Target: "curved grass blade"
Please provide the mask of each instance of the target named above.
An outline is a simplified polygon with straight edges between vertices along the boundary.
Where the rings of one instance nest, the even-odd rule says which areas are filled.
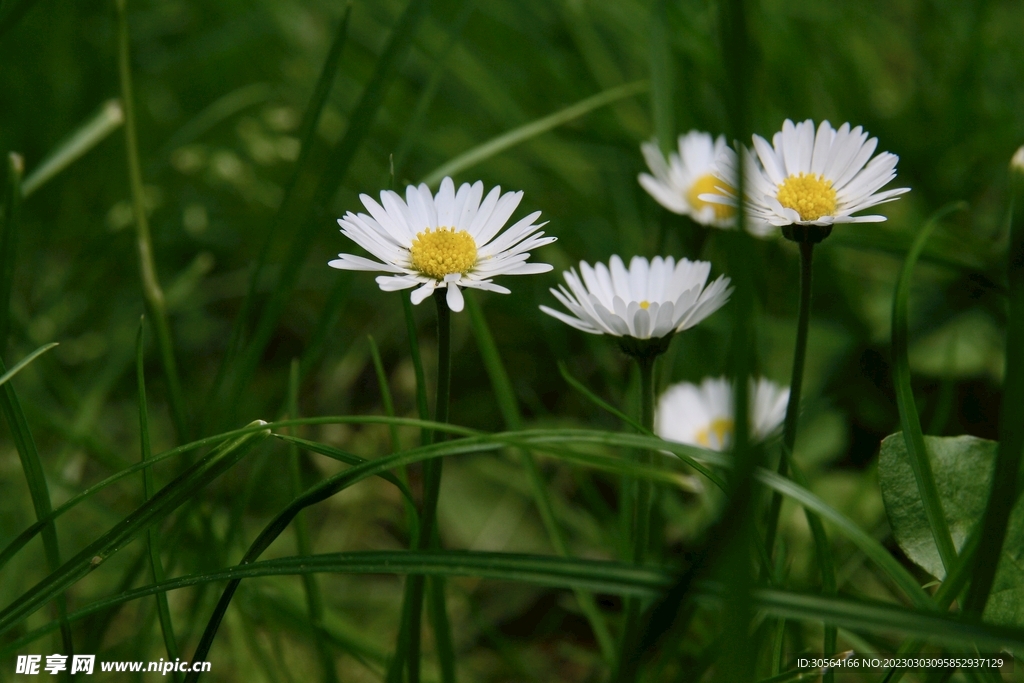
[[[245,436],[264,429],[304,425],[341,424],[386,424],[389,419],[377,416],[357,417],[342,417],[338,418],[309,418],[279,421],[267,427],[260,425],[247,427],[204,438],[175,448],[152,457],[148,462],[141,462],[123,469],[79,493],[54,510],[49,516],[34,523],[8,544],[0,553],[0,569],[49,523],[110,485],[159,462],[209,446],[216,446],[229,439]],[[358,457],[321,444],[299,440],[299,445],[309,450],[314,450],[323,455],[351,464],[362,462]],[[397,425],[444,430],[456,434],[476,434],[476,430],[405,418],[394,418]],[[276,434],[277,438],[287,440],[294,437]],[[410,495],[406,489],[404,495]],[[386,474],[381,476],[386,479]]]
[[[358,465],[368,462],[367,460],[328,445],[284,434],[275,433],[273,437],[299,447],[350,465]],[[406,482],[390,473],[384,473],[380,477],[396,486],[408,502],[413,503],[414,497]]]
[[[152,456],[151,450],[144,368],[144,316],[140,321],[136,344],[136,365],[141,449],[141,458],[144,463]],[[179,654],[166,593],[157,593],[155,597],[161,630],[169,662],[179,659]],[[155,525],[147,530],[147,550],[154,582],[159,583],[165,579],[164,567],[160,556],[160,535]],[[143,477],[143,501],[148,501],[153,495],[155,488],[152,468],[147,468],[142,471]],[[174,672],[176,681],[180,680],[179,672]]]
[[[894,382],[901,425],[914,473],[934,539],[947,574],[956,563],[957,555],[941,504],[928,457],[912,389],[908,353],[908,305],[913,269],[930,235],[940,219],[954,211],[966,208],[966,203],[960,202],[943,208],[931,216],[920,231],[905,259],[894,294],[892,322],[892,346]]]
[[[142,175],[137,138],[130,56],[130,48],[126,0],[115,0],[118,22],[118,62],[122,101],[124,109],[126,155],[136,233],[140,272],[144,301],[154,328],[161,363],[167,384],[168,398],[177,437],[182,443],[188,439],[188,418],[166,307],[164,293],[160,284],[154,259],[154,251],[145,207]]]
[[[559,371],[565,381],[582,395],[595,405],[616,417],[635,429],[641,434],[654,435],[650,431],[634,419],[619,410],[599,397],[571,374],[563,361],[558,361],[558,365]]]
[[[869,600],[794,593],[773,589],[755,589],[752,595],[754,606],[778,617],[815,621],[825,620],[847,629],[874,632],[894,631],[940,643],[963,646],[967,642],[978,646],[998,649],[1004,647],[1019,649],[1024,645],[1024,630],[984,623],[969,623],[952,616],[931,612],[926,612]]]
[[[467,437],[458,441],[441,442],[376,459],[331,477],[308,490],[283,509],[263,530],[250,546],[240,564],[253,563],[288,526],[301,509],[328,499],[337,493],[367,478],[396,467],[462,453],[475,453],[502,448],[506,443],[522,446],[521,432],[498,436],[500,442],[489,436]],[[674,478],[653,465],[604,456],[576,453],[560,452],[559,457],[584,463],[637,477],[649,477],[674,484]],[[201,660],[206,657],[229,605],[239,585],[239,579],[228,583],[209,621],[194,655],[193,660]],[[199,678],[197,673],[186,678],[186,683],[191,683]],[[664,443],[657,439],[641,437],[655,443]]]
[[[6,185],[4,195],[4,203],[0,208],[0,356],[6,351],[10,320],[10,300],[12,291],[19,234],[20,214],[22,195],[21,183],[25,160],[18,154],[11,151],[6,158]]]
[[[174,150],[196,140],[222,122],[240,112],[248,108],[267,101],[274,97],[276,91],[274,87],[267,83],[258,82],[240,87],[220,97],[202,110],[177,130],[164,144],[154,156],[154,160],[146,169],[151,172],[158,171],[157,165],[165,161]]]
[[[62,142],[41,161],[34,171],[27,176],[22,185],[23,197],[27,198],[46,183],[87,153],[123,124],[125,119],[124,110],[119,100],[113,99],[104,103],[99,111]]]
[[[1017,494],[1021,463],[1024,458],[1024,425],[1020,418],[1020,410],[1024,402],[1024,146],[1016,152],[1010,167],[1012,202],[1007,278],[1009,289],[1009,308],[1006,339],[1006,370],[1000,417],[1000,438],[990,493],[982,522],[981,539],[973,569],[972,580],[965,602],[965,610],[971,617],[980,619],[992,588]]]
[[[559,588],[577,588],[620,595],[657,596],[671,586],[674,577],[667,570],[613,562],[518,554],[463,551],[372,551],[291,557],[239,565],[215,572],[185,576],[118,594],[95,602],[69,615],[76,620],[118,604],[185,587],[220,581],[306,573],[417,574],[440,576],[469,576],[494,580],[524,582]],[[863,599],[815,595],[775,589],[754,589],[751,594],[752,607],[778,617],[815,622],[826,619],[846,628],[876,633],[899,632],[933,641],[962,645],[969,642],[982,647],[1024,649],[1024,629],[981,623],[965,622],[952,616]],[[696,599],[712,604],[721,604],[725,587],[719,583],[700,581],[693,586]],[[0,656],[7,656],[58,627],[55,622],[40,627],[0,650]]]
[[[0,375],[0,386],[5,384],[38,357],[60,344],[56,342],[52,342],[38,348],[20,361],[11,369]]]
[[[639,435],[621,435],[581,430],[530,430],[505,434],[476,436],[426,446],[370,461],[334,476],[313,487],[294,500],[266,526],[244,555],[241,565],[254,562],[287,527],[299,510],[327,499],[362,480],[398,466],[461,453],[476,453],[498,449],[506,445],[543,450],[554,441],[580,443],[589,437],[594,442],[651,450],[694,451],[702,450]],[[832,521],[906,592],[909,598],[921,609],[935,609],[929,597],[906,570],[876,541],[852,522],[805,489],[772,472],[761,470],[756,473],[758,480]],[[658,460],[662,466],[603,456],[558,450],[556,455],[563,459],[624,474],[673,483],[673,475],[664,471],[682,467],[682,462],[662,455]],[[208,653],[221,621],[238,586],[238,581],[232,581],[225,589],[194,655],[195,660],[203,660]],[[720,454],[705,450],[710,460],[723,463],[729,460]]]
[[[927,610],[936,609],[929,595],[925,592],[914,578],[881,544],[858,526],[805,488],[796,483],[769,470],[761,469],[756,474],[756,479],[833,523],[839,531],[882,569],[901,589],[916,607]]]
[[[372,335],[367,335],[370,352],[381,394],[381,398],[386,415],[393,418],[395,414],[393,401],[379,349]],[[397,427],[393,422],[388,425],[392,453],[401,450]]]
[[[493,580],[523,582],[557,588],[576,588],[609,594],[655,596],[671,582],[671,575],[662,569],[629,565],[615,562],[563,558],[551,556],[469,551],[370,551],[291,557],[239,565],[208,573],[193,574],[130,590],[96,601],[70,614],[70,620],[79,620],[117,605],[147,597],[155,593],[235,579],[322,573],[371,574],[419,574],[443,577],[469,576]],[[6,657],[57,628],[55,622],[36,629],[0,649],[0,657]]]
[[[250,426],[260,431],[253,431],[225,443],[196,463],[159,491],[148,501],[124,518],[112,528],[63,564],[0,612],[0,635],[7,632],[37,610],[42,605],[59,595],[152,525],[172,512],[212,481],[227,471],[270,433],[261,420]]]
[[[12,383],[7,383],[0,387],[0,410],[7,421],[11,437],[18,453],[42,536],[47,565],[51,572],[56,571],[61,564],[59,545],[55,523],[51,516],[52,511],[50,494],[45,475],[35,441]],[[66,655],[74,652],[72,634],[66,618],[66,600],[64,591],[60,590],[47,597],[40,605],[54,598],[61,625],[62,643]],[[0,357],[0,373],[6,373],[6,367]]]
[[[474,296],[466,296],[471,324],[507,430],[519,430],[522,426],[522,420],[514,390],[484,315]],[[526,470],[532,493],[550,542],[558,554],[563,557],[570,557],[569,549],[561,529],[556,519],[546,484],[534,457],[529,451],[521,450],[519,454]],[[604,619],[599,610],[593,595],[577,590],[575,597],[590,624],[603,656],[610,669],[614,671],[616,664],[616,654],[613,640]],[[567,375],[563,364],[559,362],[560,371]]]
[[[428,185],[434,185],[447,176],[453,176],[480,163],[485,160],[515,146],[597,109],[643,92],[648,86],[646,82],[635,82],[606,90],[559,111],[504,133],[448,161],[426,175],[422,181]]]

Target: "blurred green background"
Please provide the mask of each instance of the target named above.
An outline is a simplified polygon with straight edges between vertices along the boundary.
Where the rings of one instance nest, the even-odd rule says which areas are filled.
[[[379,343],[399,415],[415,416],[414,378],[398,295],[380,292],[369,274],[332,271],[325,262],[355,247],[339,234],[335,219],[389,185],[392,154],[397,185],[418,181],[446,161],[496,136],[617,85],[653,79],[652,88],[512,147],[454,178],[526,191],[517,218],[539,209],[559,241],[533,257],[556,266],[554,274],[504,280],[512,295],[477,295],[531,425],[621,427],[566,386],[557,361],[614,405],[635,406],[636,383],[626,359],[610,340],[577,332],[538,312],[565,267],[614,254],[703,258],[725,272],[719,235],[663,210],[635,182],[643,164],[638,145],[657,131],[651,92],[662,101],[661,130],[722,132],[726,115],[715,3],[691,0],[432,0],[386,82],[380,104],[353,117],[406,4],[389,0],[353,3],[348,41],[296,195],[304,197],[268,235],[300,150],[302,117],[345,5],[318,0],[131,0],[128,8],[141,158],[157,266],[165,289],[193,438],[283,415],[289,364],[301,359],[300,411],[304,416],[383,413],[366,335]],[[804,413],[797,449],[820,495],[882,539],[888,534],[874,468],[880,438],[898,430],[889,359],[891,301],[898,268],[916,230],[931,212],[956,199],[971,207],[944,222],[926,250],[911,296],[911,361],[925,433],[994,436],[1001,378],[1007,162],[1024,138],[1024,8],[1018,2],[762,0],[748,4],[753,53],[752,131],[770,138],[787,116],[861,125],[900,159],[896,184],[913,192],[883,209],[888,223],[839,227],[818,252]],[[11,301],[11,337],[2,355],[8,367],[44,342],[61,342],[14,381],[42,454],[55,505],[139,458],[134,353],[142,300],[122,129],[117,131],[24,202]],[[119,91],[114,3],[6,0],[0,7],[0,148],[24,155],[27,172]],[[570,592],[465,579],[448,583],[462,681],[594,680],[600,654]],[[193,510],[165,523],[165,563],[172,576],[234,564],[265,522],[289,501],[283,445],[267,444],[204,494]],[[212,653],[212,680],[302,681],[317,676],[299,578],[244,583]],[[551,553],[519,462],[510,454],[461,457],[447,464],[441,500],[441,536],[447,547]],[[341,680],[378,680],[394,640],[402,583],[393,577],[321,577]],[[406,547],[402,506],[393,489],[374,479],[311,510],[309,518],[318,552]],[[793,344],[798,264],[792,245],[764,240],[749,267],[756,284],[757,371],[787,384]],[[574,554],[597,559],[629,556],[618,526],[613,478],[546,462],[544,471]],[[79,624],[80,650],[113,659],[157,659],[164,654],[152,600],[142,600]],[[455,316],[452,420],[487,431],[504,426],[464,313]],[[730,320],[724,311],[677,338],[661,370],[663,383],[726,373]],[[58,523],[64,556],[71,555],[141,502],[141,485],[133,478],[106,490]],[[5,429],[0,434],[0,543],[6,544],[34,520],[17,454]],[[136,542],[70,591],[72,606],[149,581],[143,545]],[[704,498],[671,493],[660,502],[668,558],[681,557],[708,517]],[[168,596],[184,651],[191,652],[220,589],[180,590]],[[151,332],[146,360],[155,453],[177,445]],[[42,545],[36,540],[1,571],[0,602],[7,604],[44,576]],[[305,435],[369,457],[390,451],[385,427],[307,429]],[[887,598],[891,589],[858,554],[839,540],[840,591]],[[816,584],[804,518],[787,506],[784,537],[795,585]],[[241,342],[219,391],[212,391],[264,242],[269,250]],[[434,310],[428,303],[415,309],[428,378],[433,378]],[[314,188],[349,151],[352,161],[315,202]],[[306,458],[303,472],[309,483],[335,470],[331,462]],[[295,540],[286,534],[270,555],[293,554]],[[170,463],[155,470],[160,485],[178,472]],[[659,26],[668,38],[667,54],[651,36]],[[612,616],[622,605],[610,597],[599,603]],[[52,618],[45,609],[28,621],[29,628]],[[57,651],[46,638],[28,651]],[[0,680],[14,680],[5,661]]]

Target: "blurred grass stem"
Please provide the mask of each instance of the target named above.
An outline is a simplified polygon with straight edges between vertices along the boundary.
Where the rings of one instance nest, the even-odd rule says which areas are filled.
[[[153,248],[144,199],[144,192],[138,148],[130,58],[130,44],[127,15],[126,0],[115,0],[118,18],[118,59],[122,100],[124,109],[126,150],[133,211],[135,221],[140,272],[145,303],[154,328],[158,350],[168,389],[168,396],[172,418],[178,439],[183,443],[188,440],[187,413],[176,361],[163,291],[160,284],[154,260]]]

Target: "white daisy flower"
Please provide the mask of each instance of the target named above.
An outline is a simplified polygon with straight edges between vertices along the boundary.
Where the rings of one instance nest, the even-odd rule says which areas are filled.
[[[611,257],[609,266],[599,263],[592,267],[584,261],[580,263],[581,279],[574,268],[563,273],[568,289],[561,285],[550,292],[573,314],[569,315],[544,306],[540,307],[542,311],[584,332],[642,339],[660,338],[696,325],[726,303],[732,291],[729,278],[721,276],[705,287],[711,268],[710,262],[681,260],[677,264],[672,257],[655,257],[650,263],[645,257],[633,256],[628,272],[620,257],[616,255]]]
[[[723,228],[733,227],[735,212],[734,207],[721,203],[712,203],[699,198],[704,193],[720,194],[717,186],[723,182],[713,174],[716,159],[727,147],[724,135],[714,139],[709,133],[692,130],[678,138],[678,153],[672,152],[666,161],[656,140],[641,144],[641,150],[652,175],[641,173],[638,177],[639,184],[663,207],[677,214],[690,216],[694,221],[706,225]]]
[[[447,288],[446,301],[452,311],[462,311],[464,304],[462,286],[507,294],[510,290],[491,281],[494,276],[544,273],[553,269],[549,264],[527,262],[531,250],[554,242],[556,238],[539,231],[546,223],[534,224],[541,212],[534,212],[501,232],[523,196],[522,192],[502,193],[496,186],[484,198],[482,182],[461,185],[456,193],[452,179],[445,177],[437,194],[432,195],[427,185],[407,186],[405,201],[394,191],[382,191],[380,204],[364,193],[359,198],[371,215],[348,212],[340,221],[341,232],[380,261],[344,253],[328,264],[334,268],[392,273],[375,279],[383,291],[394,291],[418,287],[411,294],[411,301],[417,305],[439,288]]]
[[[717,451],[725,451],[731,446],[735,427],[732,383],[726,378],[705,378],[699,386],[685,382],[670,386],[659,399],[655,417],[655,433],[665,440],[698,446]],[[772,435],[784,421],[790,391],[765,378],[750,378],[749,408],[751,438],[760,441]]]
[[[839,223],[880,222],[886,220],[882,215],[854,216],[851,214],[894,200],[910,188],[898,188],[880,192],[881,188],[896,177],[897,156],[883,151],[872,158],[878,138],[869,138],[860,126],[851,129],[847,122],[835,131],[827,120],[816,128],[810,119],[796,125],[787,118],[781,131],[775,134],[771,145],[758,135],[753,136],[754,152],[743,148],[746,174],[745,206],[752,217],[775,226],[798,225],[830,226]],[[721,194],[704,194],[701,198],[712,203],[724,201],[735,207],[736,195],[727,184],[738,175],[737,154],[727,147],[717,161],[717,176],[724,184],[717,187],[729,197],[723,200]]]

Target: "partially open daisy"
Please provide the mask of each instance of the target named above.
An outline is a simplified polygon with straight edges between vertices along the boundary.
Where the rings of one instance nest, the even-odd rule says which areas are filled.
[[[655,419],[655,432],[665,440],[698,446],[717,451],[727,450],[731,446],[735,427],[732,381],[722,378],[705,378],[700,385],[684,382],[669,386],[659,399]],[[751,437],[756,440],[763,440],[777,430],[784,420],[790,389],[781,387],[766,378],[750,378],[750,419]]]
[[[665,337],[696,325],[726,303],[732,291],[729,278],[722,275],[705,287],[712,265],[708,262],[656,257],[649,262],[645,257],[633,256],[628,271],[618,255],[610,259],[609,267],[600,262],[593,267],[585,262],[580,263],[581,278],[573,268],[563,274],[568,288],[562,285],[550,291],[569,311],[572,316],[541,305],[542,311],[584,332],[634,338],[644,340]]]
[[[897,188],[880,192],[881,188],[896,177],[897,156],[886,151],[871,157],[877,146],[877,138],[869,138],[860,126],[852,129],[847,122],[835,131],[827,120],[816,128],[810,119],[796,125],[787,118],[781,131],[775,134],[771,145],[758,135],[753,136],[754,152],[744,149],[746,207],[751,216],[775,226],[802,225],[829,226],[840,223],[877,222],[886,220],[882,215],[852,216],[857,212],[888,202],[907,192],[910,188]],[[723,201],[735,207],[736,197],[730,186],[738,174],[737,154],[726,147],[717,160],[718,194],[704,194],[701,198],[713,203]]]
[[[544,273],[553,269],[549,264],[527,262],[531,250],[556,241],[539,230],[546,223],[534,224],[541,212],[532,213],[501,232],[522,198],[523,192],[502,193],[496,186],[484,198],[482,182],[461,185],[456,193],[452,179],[446,176],[434,196],[425,184],[407,187],[405,200],[393,191],[382,191],[380,204],[364,193],[360,198],[370,215],[349,212],[339,221],[341,232],[381,261],[344,253],[328,264],[334,268],[392,273],[375,279],[383,291],[394,291],[416,287],[410,298],[417,305],[437,289],[446,288],[446,300],[450,309],[457,312],[463,310],[464,302],[460,287],[468,287],[503,293],[511,291],[491,281],[494,276]]]
[[[700,194],[719,193],[717,186],[723,182],[713,175],[715,160],[727,146],[723,135],[714,140],[709,133],[693,130],[678,137],[678,152],[670,152],[667,163],[656,140],[641,144],[641,151],[653,176],[645,173],[638,175],[638,182],[657,202],[670,211],[682,215],[687,215],[700,224],[718,227],[731,227],[735,214],[734,208],[726,204],[709,202],[700,198]]]

